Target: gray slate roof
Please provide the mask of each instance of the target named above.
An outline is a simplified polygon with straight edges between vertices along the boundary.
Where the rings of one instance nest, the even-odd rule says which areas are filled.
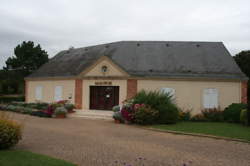
[[[43,77],[61,77],[76,76],[102,56],[107,56],[123,69],[131,75],[145,77],[143,76],[174,78],[186,78],[190,77],[209,78],[234,79],[247,79],[247,77],[243,74],[222,42],[186,42],[164,41],[120,41],[122,42],[117,42],[99,45],[80,48],[65,50],[60,52],[47,63],[45,64],[39,69],[29,76],[30,78]]]

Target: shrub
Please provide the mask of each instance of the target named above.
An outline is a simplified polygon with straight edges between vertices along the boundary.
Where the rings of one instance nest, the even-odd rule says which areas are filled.
[[[208,121],[204,116],[203,114],[197,114],[191,117],[191,121],[201,122],[205,122]]]
[[[115,112],[119,112],[120,110],[120,106],[118,104],[117,106],[115,106],[111,109]]]
[[[222,111],[218,108],[219,109],[215,108],[211,108],[213,109],[205,109],[201,111],[204,116],[208,121],[217,122],[222,122],[224,119],[223,115],[223,111]]]
[[[224,118],[227,122],[231,122],[238,123],[240,122],[240,116],[241,110],[246,109],[247,107],[247,105],[245,104],[238,103],[234,103],[230,105],[226,108],[225,109],[223,114],[224,116]]]
[[[134,119],[135,123],[145,125],[147,125],[155,123],[159,116],[159,111],[156,110],[151,108],[150,106],[142,104],[140,105],[139,104],[135,105]]]
[[[21,130],[21,125],[18,123],[14,121],[9,119],[4,113],[0,113],[0,145],[0,149],[7,149],[17,144],[18,142],[21,138],[22,131]]]
[[[121,122],[122,123],[124,123],[124,119],[123,116],[122,116],[120,111],[116,111],[118,112],[114,112],[113,117],[114,120],[117,120]]]
[[[247,125],[248,123],[248,119],[247,115],[248,117],[247,113],[247,109],[245,109],[241,110],[240,118],[240,122],[244,125]]]
[[[180,110],[179,113],[179,120],[184,121],[190,121],[191,117],[191,111],[193,110],[184,110],[186,111]]]
[[[0,103],[10,103],[14,101],[24,101],[25,99],[25,97],[23,96],[0,96]]]
[[[170,95],[168,94],[156,91],[153,91],[147,92],[143,90],[144,91],[140,91],[133,99],[133,103],[136,104],[145,104],[150,106],[151,108],[159,111],[159,116],[156,122],[162,124],[176,123],[178,119],[178,109],[174,102],[173,101]]]
[[[67,113],[67,112],[66,108],[62,107],[57,107],[55,110],[54,114],[57,115],[66,115]]]

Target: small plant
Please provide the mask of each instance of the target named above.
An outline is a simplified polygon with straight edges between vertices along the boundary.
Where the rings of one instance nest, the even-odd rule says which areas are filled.
[[[192,110],[180,110],[179,113],[179,120],[184,121],[190,121],[191,119],[191,114]]]
[[[208,121],[204,116],[203,114],[197,114],[191,117],[191,121],[201,122],[205,122]]]
[[[21,139],[22,132],[21,128],[22,130],[21,124],[18,123],[10,119],[4,112],[0,112],[0,145],[0,149],[7,149],[17,144],[20,139]]]
[[[227,122],[240,123],[240,118],[241,110],[248,108],[247,107],[247,105],[246,104],[238,103],[234,103],[230,105],[226,108],[225,109],[223,114],[224,116],[224,118]]]
[[[124,118],[122,116],[120,111],[116,112],[114,112],[113,117],[114,120],[119,123],[124,123]]]
[[[248,123],[248,119],[247,115],[248,117],[247,113],[247,109],[243,109],[241,112],[240,117],[240,121],[243,125],[247,125]]]
[[[70,113],[74,112],[73,109],[75,109],[75,105],[73,104],[65,104],[64,108],[65,107],[67,109],[68,113]]]
[[[66,108],[62,107],[58,107],[56,108],[54,113],[57,118],[65,118],[67,113],[67,112]]]
[[[208,121],[217,122],[222,122],[224,120],[223,111],[220,110],[220,108],[213,108],[211,109],[205,109],[201,111],[204,116]]]
[[[118,104],[117,106],[115,106],[111,109],[115,112],[119,112],[120,110],[120,106]]]

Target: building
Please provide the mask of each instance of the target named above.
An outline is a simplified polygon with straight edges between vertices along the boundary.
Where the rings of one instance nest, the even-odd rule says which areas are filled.
[[[51,102],[61,100],[69,100],[76,105],[78,109],[91,109],[110,110],[114,105],[121,104],[125,99],[133,97],[139,90],[160,90],[172,94],[178,106],[183,109],[192,109],[195,114],[205,108],[212,108],[217,107],[224,108],[232,103],[247,103],[247,77],[243,74],[222,42],[187,42],[153,41],[123,41],[112,43],[66,50],[60,52],[35,72],[26,78],[26,102],[34,102],[38,101],[47,102]]]

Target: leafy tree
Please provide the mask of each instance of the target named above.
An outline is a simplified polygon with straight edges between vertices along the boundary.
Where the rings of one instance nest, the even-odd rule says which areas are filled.
[[[14,49],[14,56],[7,59],[6,63],[6,67],[4,67],[4,70],[0,70],[0,80],[1,78],[0,87],[0,94],[12,94],[23,93],[24,91],[24,77],[25,77],[31,73],[32,71],[36,70],[42,65],[47,62],[48,62],[48,55],[46,51],[42,49],[40,45],[34,45],[34,42],[30,41],[26,42],[24,41]]]
[[[234,58],[236,62],[244,73],[250,78],[250,50],[246,50],[248,51],[242,51],[234,56]],[[250,81],[248,81],[248,105],[250,105],[250,85]],[[250,126],[250,106],[248,108],[248,117],[249,121],[248,123]]]
[[[15,69],[17,70],[21,70],[26,72],[26,74],[30,74],[32,71],[36,70],[42,65],[47,62],[48,62],[48,55],[46,51],[41,49],[41,47],[39,44],[35,46],[34,44],[35,43],[31,41],[25,42],[25,40],[22,44],[17,46],[14,50],[15,56],[8,58],[6,62],[6,68],[4,69],[11,70]]]

